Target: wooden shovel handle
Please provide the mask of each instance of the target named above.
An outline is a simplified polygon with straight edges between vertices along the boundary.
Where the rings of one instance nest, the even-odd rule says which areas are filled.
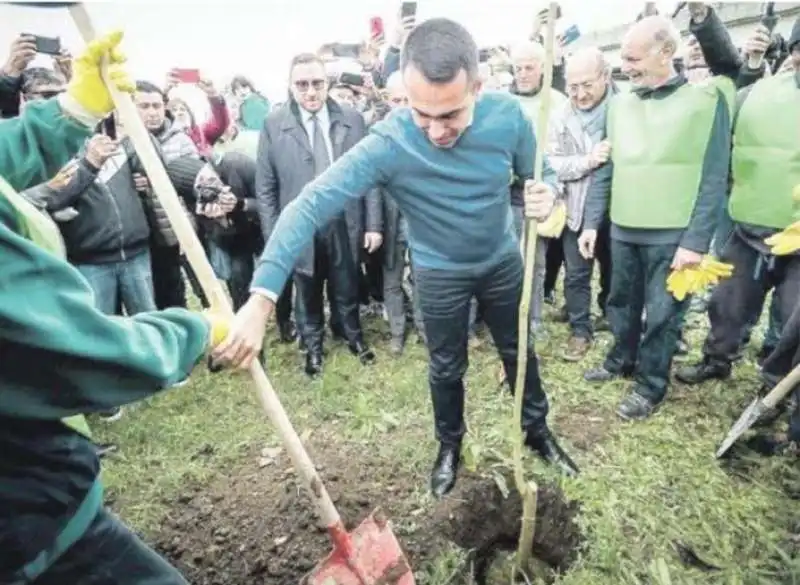
[[[103,74],[121,121],[147,174],[155,194],[165,211],[182,248],[214,310],[233,317],[231,304],[220,282],[216,277],[202,246],[181,204],[174,188],[129,95],[118,91],[108,77],[104,67]],[[329,526],[340,523],[340,517],[311,460],[260,363],[256,359],[249,370],[263,408],[275,427],[295,467],[306,485],[323,521]],[[72,17],[85,42],[89,42],[96,37],[95,29],[84,3],[77,3],[69,8]]]

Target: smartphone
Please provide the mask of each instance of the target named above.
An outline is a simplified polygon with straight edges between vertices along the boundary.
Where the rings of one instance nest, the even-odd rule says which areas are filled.
[[[566,46],[576,41],[581,35],[580,31],[577,25],[572,25],[565,30],[560,36],[560,39],[563,46]]]
[[[408,18],[416,16],[417,8],[417,1],[404,1],[401,6],[401,19],[404,20]]]
[[[36,51],[41,54],[54,55],[60,55],[61,51],[61,43],[59,37],[47,37],[30,34],[27,34],[23,36],[29,36],[33,38],[36,46]]]
[[[113,140],[117,139],[116,121],[113,115],[110,115],[104,119],[102,123],[103,131],[104,134]]]
[[[199,83],[201,79],[199,69],[172,68],[172,73],[179,81],[183,83],[192,84]]]
[[[382,18],[378,16],[370,18],[370,30],[371,38],[375,39],[380,38],[384,36],[384,24]]]

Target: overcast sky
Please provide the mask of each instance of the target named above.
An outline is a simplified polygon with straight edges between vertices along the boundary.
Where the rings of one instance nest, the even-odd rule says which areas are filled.
[[[399,0],[266,0],[246,2],[239,0],[205,0],[190,2],[183,0],[162,0],[158,3],[145,0],[120,0],[115,2],[89,2],[89,8],[100,31],[120,27],[125,31],[124,49],[129,58],[131,74],[162,84],[165,72],[172,67],[200,68],[221,85],[238,73],[248,75],[271,99],[281,99],[285,93],[288,60],[294,53],[315,49],[325,41],[358,42],[368,35],[370,16],[382,16],[388,28],[394,20]],[[480,44],[517,42],[527,37],[534,14],[547,4],[521,0],[419,0],[418,17],[422,19],[434,16],[446,16],[461,22],[470,29]],[[62,42],[76,52],[82,44],[66,10],[0,5],[0,41],[7,46],[16,34],[23,32],[62,37]],[[634,19],[644,3],[631,0],[568,0],[561,3],[564,14],[559,27],[577,24],[583,32],[611,27]],[[675,2],[658,2],[668,11]],[[39,57],[43,64],[49,63],[47,57]]]

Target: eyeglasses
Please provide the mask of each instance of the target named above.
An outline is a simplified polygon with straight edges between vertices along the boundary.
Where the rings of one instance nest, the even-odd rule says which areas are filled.
[[[294,82],[294,86],[299,92],[304,93],[308,91],[312,86],[315,91],[320,91],[324,89],[326,84],[326,80],[322,79],[315,79],[311,80],[298,80]]]

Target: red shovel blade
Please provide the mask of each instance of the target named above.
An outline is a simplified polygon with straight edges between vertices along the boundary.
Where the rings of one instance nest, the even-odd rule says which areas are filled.
[[[334,544],[334,551],[312,571],[305,582],[309,585],[415,585],[414,576],[407,559],[388,522],[381,510],[377,509],[349,535],[339,527],[330,527],[329,531]]]

